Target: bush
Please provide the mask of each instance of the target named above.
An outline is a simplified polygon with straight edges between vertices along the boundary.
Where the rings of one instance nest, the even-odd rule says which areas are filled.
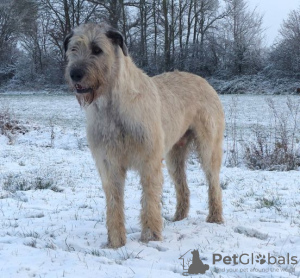
[[[300,102],[293,103],[290,98],[287,98],[287,104],[289,112],[288,114],[279,113],[272,99],[266,99],[273,119],[273,125],[269,131],[263,130],[258,127],[255,128],[254,133],[255,133],[254,142],[252,142],[245,144],[245,151],[244,158],[247,166],[252,169],[277,170],[283,171],[296,170],[300,165],[300,161],[299,146],[297,147],[299,140],[297,136],[299,132],[298,120],[300,111]]]
[[[9,174],[4,180],[3,185],[3,189],[5,190],[13,193],[17,191],[39,190],[44,190],[49,189],[55,192],[62,192],[63,190],[58,187],[53,179],[38,177],[37,177],[30,179],[23,179],[18,175],[13,176],[15,175]]]
[[[256,132],[256,141],[248,144],[245,149],[245,153],[244,157],[247,165],[250,169],[274,170],[287,171],[296,169],[300,164],[299,158],[295,152],[283,141],[277,141],[273,144],[267,141],[267,138],[260,132]]]
[[[9,143],[13,145],[14,139],[16,134],[19,133],[26,134],[24,133],[28,132],[27,128],[20,124],[15,118],[15,116],[12,110],[7,106],[2,105],[2,107],[0,107],[0,134],[3,135],[7,136],[9,139]]]

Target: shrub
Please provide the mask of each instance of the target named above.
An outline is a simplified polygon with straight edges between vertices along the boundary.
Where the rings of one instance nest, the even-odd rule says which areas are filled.
[[[38,177],[37,177],[30,179],[22,179],[19,175],[15,175],[15,176],[11,174],[4,179],[3,185],[3,189],[10,192],[22,191],[35,190],[44,190],[49,189],[55,192],[62,192],[63,190],[58,187],[53,179]]]
[[[2,105],[0,108],[0,134],[7,136],[9,139],[9,144],[13,144],[16,133],[20,133],[24,134],[29,131],[15,119],[15,116],[13,112],[10,108],[11,107],[7,106]]]
[[[247,166],[252,169],[278,170],[283,171],[296,170],[300,165],[299,147],[296,146],[299,142],[298,136],[299,132],[298,120],[300,111],[300,102],[294,102],[288,97],[286,103],[289,113],[280,113],[277,108],[276,108],[272,99],[267,99],[267,102],[272,115],[273,123],[270,130],[264,130],[257,126],[254,131],[254,141],[245,144],[245,149],[244,158]]]

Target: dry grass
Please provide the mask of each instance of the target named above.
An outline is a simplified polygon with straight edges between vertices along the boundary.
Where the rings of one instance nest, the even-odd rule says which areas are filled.
[[[247,166],[251,169],[274,170],[284,171],[295,170],[300,166],[299,141],[299,123],[300,102],[294,102],[288,97],[286,103],[289,113],[280,113],[276,107],[272,99],[266,99],[271,113],[271,125],[269,130],[263,129],[258,126],[254,129],[254,141],[245,144],[245,149],[244,158]]]
[[[9,140],[9,144],[13,144],[16,136],[18,133],[25,134],[29,130],[17,120],[13,111],[8,105],[3,105],[1,106],[0,107],[0,134],[7,136]]]

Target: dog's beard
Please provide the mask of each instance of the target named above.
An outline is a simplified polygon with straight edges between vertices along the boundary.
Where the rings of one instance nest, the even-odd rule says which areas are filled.
[[[91,92],[78,94],[79,93],[76,93],[76,97],[78,102],[82,107],[89,106],[94,100],[95,95],[95,91],[93,89]]]

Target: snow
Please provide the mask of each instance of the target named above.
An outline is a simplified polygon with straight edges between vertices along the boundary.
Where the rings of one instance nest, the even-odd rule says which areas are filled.
[[[24,134],[14,134],[12,143],[5,135],[0,135],[0,277],[125,277],[182,277],[183,269],[179,257],[188,251],[185,262],[192,258],[190,249],[198,249],[202,262],[211,266],[205,274],[193,275],[197,277],[300,277],[300,264],[261,264],[255,260],[253,264],[226,264],[221,261],[213,264],[213,254],[220,254],[226,256],[249,254],[279,257],[296,256],[300,262],[300,171],[281,172],[251,171],[242,165],[238,168],[230,168],[223,165],[221,172],[221,182],[223,189],[224,215],[225,223],[221,225],[206,223],[205,219],[208,213],[207,200],[207,186],[198,162],[192,155],[187,164],[188,183],[191,191],[191,206],[188,218],[178,222],[171,221],[175,211],[176,202],[175,191],[165,168],[162,202],[162,213],[164,221],[163,241],[144,243],[139,241],[141,229],[139,221],[141,188],[138,175],[134,172],[129,172],[126,180],[125,195],[125,205],[127,240],[126,246],[115,250],[106,247],[107,233],[105,222],[106,215],[105,198],[97,172],[86,142],[85,131],[85,117],[74,96],[70,95],[38,94],[6,94],[0,96],[1,106],[10,106],[15,116],[29,131]],[[237,104],[237,128],[246,138],[252,126],[258,123],[267,127],[270,120],[264,96],[238,96]],[[228,128],[230,128],[229,110],[233,100],[231,96],[221,96],[227,116]],[[276,105],[284,110],[285,96],[273,96]],[[227,132],[227,137],[224,143],[224,165],[228,151],[226,141],[231,134]],[[37,190],[38,185],[45,187]]]

